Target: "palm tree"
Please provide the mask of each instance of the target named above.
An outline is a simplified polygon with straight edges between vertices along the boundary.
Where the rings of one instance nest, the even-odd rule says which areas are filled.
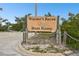
[[[20,18],[15,16],[15,21],[18,23],[23,22],[27,19],[24,18],[31,15],[31,13],[28,14],[24,16],[26,17],[22,17]]]
[[[69,11],[68,16],[74,16],[74,14],[70,12]]]
[[[0,8],[0,11],[4,10],[2,9],[4,8]]]
[[[4,19],[3,22],[9,21],[8,20],[8,19]]]
[[[25,18],[23,24],[24,22],[23,26],[24,32],[26,30],[27,26],[27,17],[33,15],[31,13],[27,13],[29,14],[25,15]]]
[[[52,16],[50,12],[47,13],[49,14],[45,14],[45,16]]]
[[[7,30],[8,32],[10,28],[8,27],[12,24],[8,21],[6,23]]]
[[[67,20],[65,18],[61,18],[63,24],[64,20],[65,21]]]
[[[15,16],[15,20],[18,24],[19,22],[20,24],[21,20],[20,18]]]
[[[28,14],[23,17],[16,17],[15,15],[15,20],[17,28],[19,27],[22,32],[26,27],[27,26],[25,26],[27,22],[26,19],[27,21],[27,16],[30,16],[32,14],[30,13]],[[17,25],[18,25],[18,26],[17,27]]]
[[[4,19],[0,17],[0,28],[2,25],[2,23],[8,21],[7,19]]]
[[[7,24],[5,23],[9,20],[1,18],[0,19],[0,29],[3,29],[5,27],[1,25],[3,25],[3,23]],[[6,25],[5,24],[5,26],[6,26]]]
[[[2,25],[2,18],[0,16],[0,29]],[[0,8],[0,12],[1,11],[4,9]]]
[[[0,16],[0,29],[2,25],[2,18]]]

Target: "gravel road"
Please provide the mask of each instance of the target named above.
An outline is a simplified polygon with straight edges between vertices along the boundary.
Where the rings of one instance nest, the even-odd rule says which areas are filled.
[[[0,56],[21,56],[21,54],[16,51],[16,45],[19,43],[17,42],[22,40],[22,32],[0,32]]]

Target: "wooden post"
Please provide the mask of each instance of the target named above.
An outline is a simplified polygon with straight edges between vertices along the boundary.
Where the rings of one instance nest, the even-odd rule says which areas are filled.
[[[25,16],[24,27],[23,36],[23,40],[22,44],[26,44],[26,40],[28,39],[28,34],[27,23],[27,15]]]
[[[61,46],[61,32],[59,22],[59,16],[57,16],[57,26],[56,37],[56,41],[59,46]]]
[[[27,32],[23,31],[23,40],[22,44],[26,44],[26,33]]]
[[[61,31],[59,21],[59,15],[58,17],[58,28],[59,40],[59,45],[61,46],[62,45],[61,42]]]
[[[59,40],[58,35],[58,29],[56,32],[56,44],[58,44],[58,38]]]
[[[56,44],[58,44],[58,38],[59,40],[58,35],[59,37],[58,33],[58,30],[59,26],[58,28],[59,24],[59,16],[57,16],[57,25],[56,36]]]
[[[25,16],[26,20],[26,40],[28,40],[28,27],[27,26],[28,16]]]
[[[66,46],[66,40],[67,38],[66,31],[64,31],[63,36],[63,45]]]
[[[61,30],[59,30],[59,45],[61,46],[62,45],[61,40]]]

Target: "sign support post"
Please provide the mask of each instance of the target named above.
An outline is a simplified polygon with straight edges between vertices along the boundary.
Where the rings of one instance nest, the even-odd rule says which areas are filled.
[[[59,16],[57,16],[57,25],[56,36],[56,42],[58,45],[59,41],[58,43],[59,37],[58,31],[59,27]]]
[[[25,44],[26,42],[26,20],[25,22],[26,18],[25,18],[23,26],[23,40],[21,44]]]
[[[26,40],[28,40],[28,32],[27,23],[28,19],[27,18],[28,16],[27,15],[25,16],[26,22],[26,31],[25,29],[26,33]]]
[[[66,45],[66,40],[67,38],[66,31],[64,31],[63,36],[63,42],[64,48]]]
[[[59,22],[59,16],[57,16],[57,26],[56,37],[56,42],[60,47],[61,45],[61,32]]]
[[[26,44],[26,40],[28,39],[28,34],[27,23],[27,15],[25,15],[25,19],[23,29],[24,27],[23,36],[23,40],[22,44]]]

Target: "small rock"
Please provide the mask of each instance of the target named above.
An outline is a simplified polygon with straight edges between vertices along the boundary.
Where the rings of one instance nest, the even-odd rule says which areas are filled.
[[[51,50],[47,52],[51,53],[56,53],[58,51],[54,50]]]
[[[65,51],[64,54],[70,54],[74,52],[70,50],[69,51]]]

